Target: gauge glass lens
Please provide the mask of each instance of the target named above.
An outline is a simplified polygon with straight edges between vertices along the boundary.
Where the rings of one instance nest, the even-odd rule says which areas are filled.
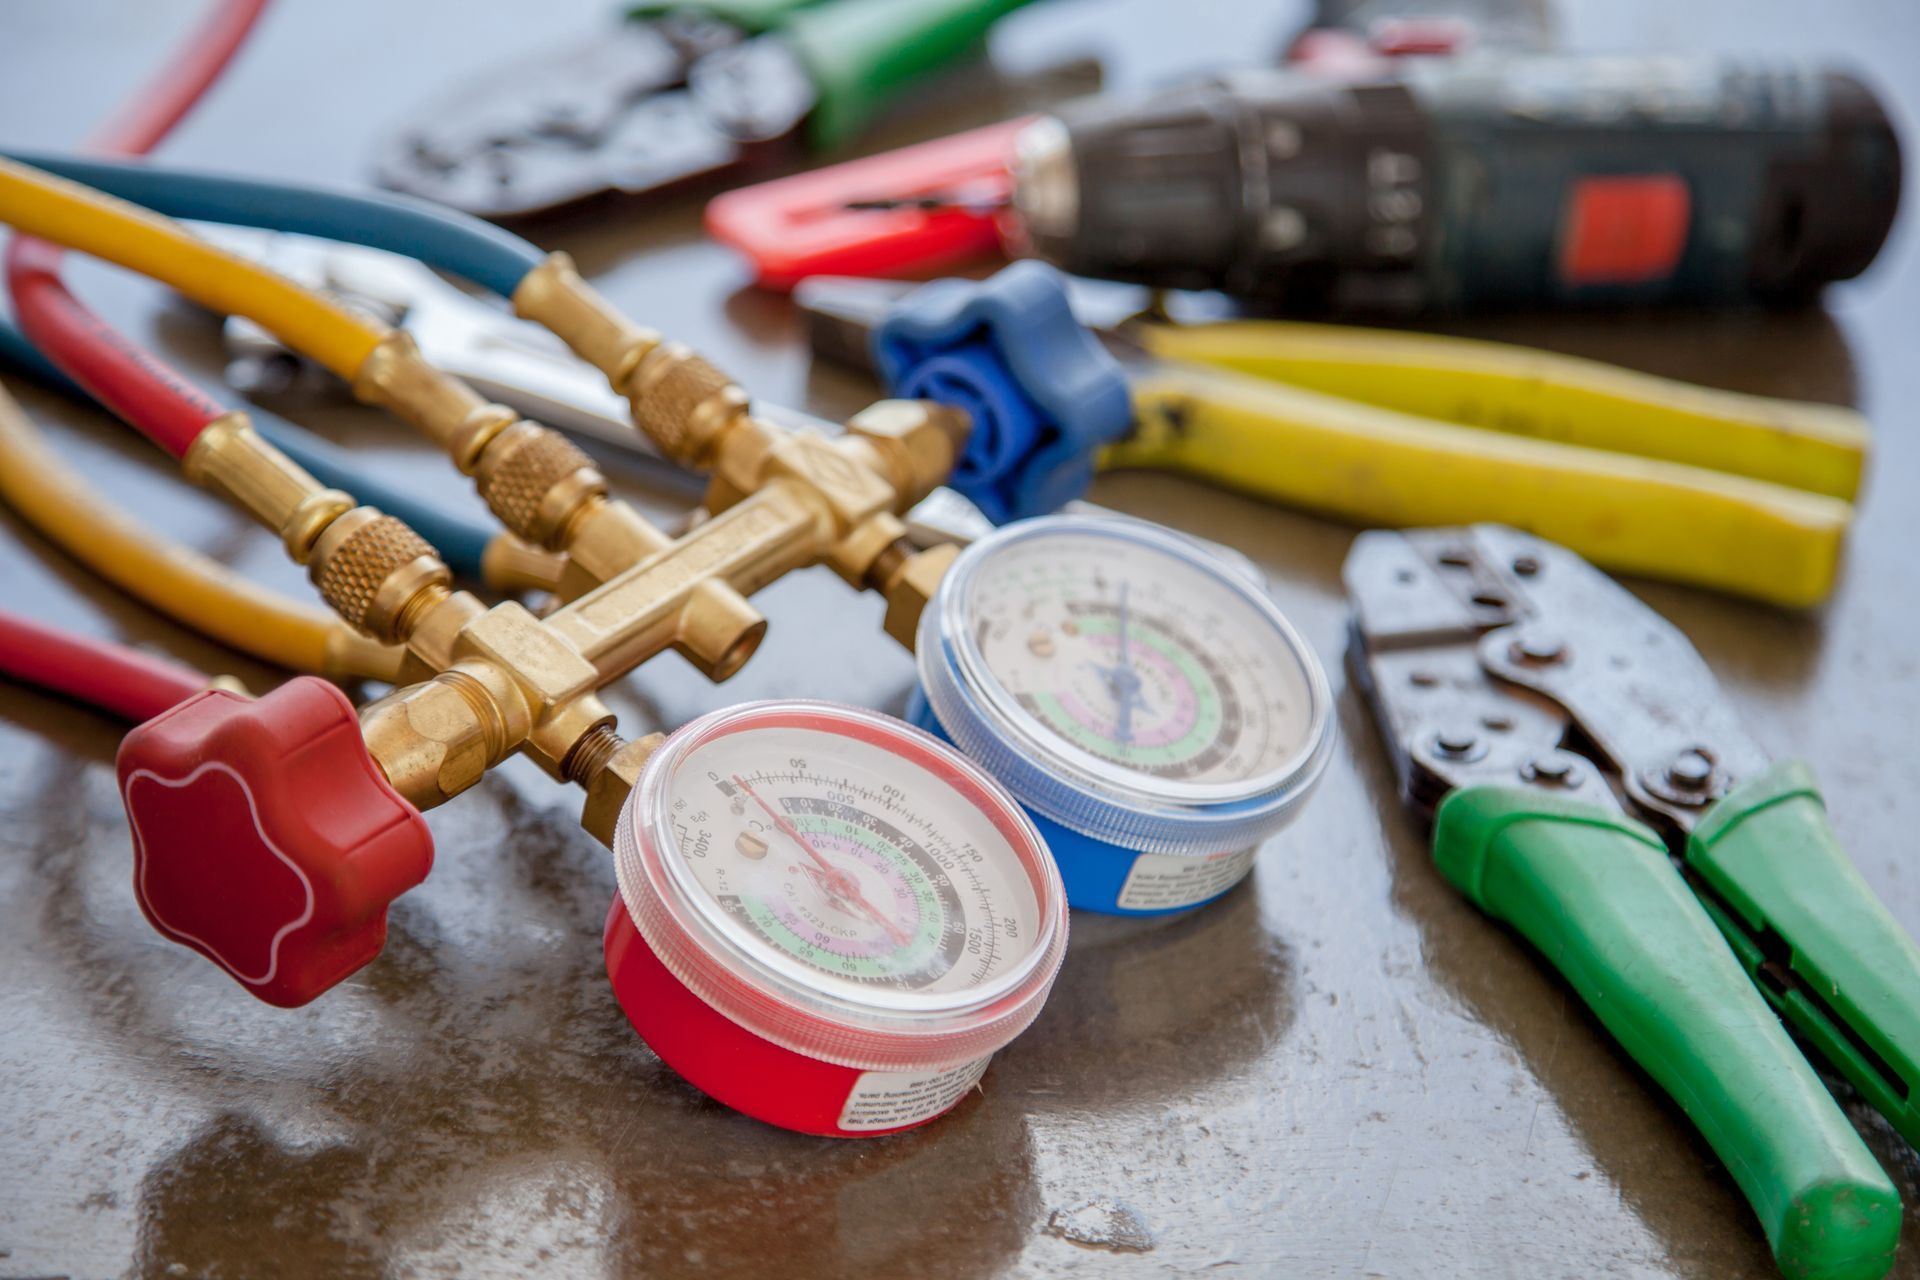
[[[1286,775],[1308,751],[1317,721],[1311,680],[1288,630],[1226,572],[1125,534],[1057,531],[1009,542],[976,567],[963,609],[996,702],[1016,708],[1018,718],[1106,777],[1119,770],[1131,785],[1170,796],[1232,788],[1253,792]]]
[[[1041,907],[1025,862],[993,817],[944,773],[939,757],[913,758],[927,749],[904,736],[875,742],[841,733],[783,725],[724,733],[696,746],[678,763],[665,794],[679,859],[668,859],[693,881],[694,897],[746,951],[808,985],[853,1000],[969,995],[1016,982],[1025,974],[1039,932]]]

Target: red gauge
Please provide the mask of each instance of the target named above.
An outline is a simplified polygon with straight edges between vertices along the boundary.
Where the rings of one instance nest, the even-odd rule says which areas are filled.
[[[1061,963],[1067,932],[1066,903],[1058,873],[1032,823],[1012,797],[976,766],[921,731],[884,715],[832,704],[796,701],[750,704],[701,717],[674,734],[650,760],[619,821],[614,844],[620,895],[612,905],[604,941],[615,992],[636,1029],[664,1061],[714,1098],[769,1123],[810,1133],[859,1137],[915,1127],[951,1109],[980,1078],[990,1057],[1036,1017]]]

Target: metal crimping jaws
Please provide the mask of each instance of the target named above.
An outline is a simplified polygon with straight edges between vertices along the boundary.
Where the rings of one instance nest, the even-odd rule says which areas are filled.
[[[1875,1105],[1910,1143],[1920,1141],[1911,1091],[1920,1057],[1920,951],[1870,892],[1833,837],[1809,770],[1797,763],[1772,765],[1740,725],[1699,656],[1677,629],[1570,551],[1501,526],[1361,534],[1344,570],[1354,611],[1349,662],[1383,729],[1408,803],[1434,818],[1434,859],[1444,875],[1487,912],[1517,927],[1551,959],[1619,1040],[1689,1112],[1749,1196],[1787,1275],[1883,1274],[1898,1236],[1898,1197],[1775,1020],[1763,1016],[1759,996]]]

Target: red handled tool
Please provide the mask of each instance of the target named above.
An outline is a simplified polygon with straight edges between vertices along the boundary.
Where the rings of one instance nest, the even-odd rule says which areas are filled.
[[[1001,210],[1010,194],[1015,141],[1032,119],[1022,118],[729,192],[714,199],[706,209],[706,226],[711,236],[743,253],[753,265],[757,285],[783,291],[811,275],[895,276],[934,271],[1002,253]]]

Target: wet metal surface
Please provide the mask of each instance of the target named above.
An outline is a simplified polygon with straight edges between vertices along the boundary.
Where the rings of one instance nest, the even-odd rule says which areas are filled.
[[[431,880],[397,904],[386,956],[317,1006],[288,1014],[254,1003],[201,959],[154,936],[132,902],[126,832],[110,778],[114,725],[21,689],[0,695],[0,1276],[355,1275],[1258,1275],[1769,1276],[1772,1266],[1743,1202],[1706,1147],[1534,956],[1445,888],[1394,795],[1388,758],[1339,664],[1345,618],[1337,573],[1353,531],[1164,477],[1120,474],[1101,481],[1096,499],[1231,544],[1257,559],[1340,688],[1342,747],[1305,816],[1264,852],[1253,879],[1212,907],[1174,920],[1080,918],[1053,1001],[952,1116],[914,1135],[857,1144],[793,1137],[726,1112],[677,1079],[631,1034],[605,985],[598,930],[614,882],[606,853],[573,825],[579,797],[512,767],[430,818],[441,852]],[[1910,215],[1869,280],[1834,293],[1829,314],[1502,322],[1477,329],[1746,390],[1861,403],[1878,429],[1877,455],[1842,592],[1818,615],[1792,616],[1669,586],[1634,584],[1693,639],[1764,746],[1815,762],[1841,838],[1905,927],[1919,932],[1920,507],[1911,496],[1920,478],[1920,260]],[[164,153],[184,163],[342,182],[361,177],[373,130],[431,92],[434,78],[606,19],[600,0],[548,2],[543,33],[505,0],[388,4],[281,4],[229,79]],[[849,375],[810,371],[785,303],[742,290],[738,265],[698,239],[697,199],[620,207],[543,228],[634,314],[711,351],[758,393],[845,413],[870,392]],[[752,696],[810,695],[900,709],[912,681],[910,661],[879,633],[879,609],[821,570],[764,594],[773,633],[746,672],[717,689],[668,656],[613,693],[624,722],[639,730]],[[198,3],[13,1],[0,24],[0,136],[30,146],[74,143],[193,21]],[[1910,4],[1753,5],[1635,2],[1565,14],[1564,37],[1582,47],[1842,51],[1894,94],[1912,136],[1920,15]],[[1302,8],[1255,3],[1180,6],[1062,2],[1020,15],[995,43],[1004,64],[1035,65],[1102,47],[1134,81],[1279,45]],[[29,394],[28,407],[106,488],[195,544],[293,592],[306,590],[271,538],[176,481],[159,456],[90,413]],[[0,514],[0,601],[270,686],[274,678],[118,597]],[[92,266],[74,274],[90,301],[199,371],[217,369],[214,324],[144,285]],[[370,411],[301,413],[454,500],[470,500],[445,463]],[[1920,1276],[1920,1159],[1858,1107],[1860,1125],[1910,1205],[1900,1273]]]

